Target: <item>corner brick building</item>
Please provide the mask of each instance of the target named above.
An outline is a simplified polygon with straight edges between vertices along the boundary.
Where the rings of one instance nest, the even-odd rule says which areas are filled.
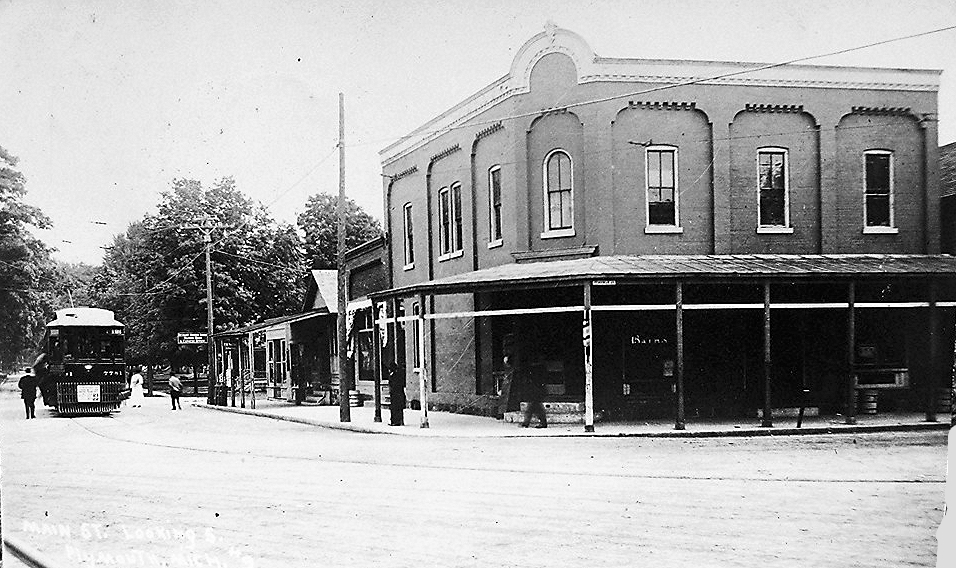
[[[658,414],[674,415],[678,429],[694,416],[757,415],[770,427],[774,410],[805,405],[854,418],[861,390],[886,410],[921,410],[934,420],[946,371],[952,363],[954,259],[940,254],[937,110],[939,71],[597,57],[575,33],[551,26],[520,47],[507,74],[382,151],[390,290],[369,294],[386,308],[377,323],[400,342],[382,354],[404,373],[411,404],[494,415],[515,409],[528,376],[543,377],[551,402],[580,409],[587,430],[597,417],[636,418]]]

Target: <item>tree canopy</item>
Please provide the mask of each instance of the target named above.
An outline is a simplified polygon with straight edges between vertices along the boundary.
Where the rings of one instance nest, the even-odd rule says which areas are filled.
[[[45,324],[52,318],[54,310],[58,307],[57,297],[62,288],[61,276],[50,255],[51,250],[30,233],[31,228],[48,228],[51,222],[39,209],[24,202],[26,177],[17,169],[18,159],[0,146],[0,367],[7,368],[21,358],[32,359],[33,353],[43,333]]]
[[[305,211],[298,216],[298,225],[305,235],[304,243],[305,255],[313,269],[337,269],[337,197],[324,193],[319,193],[309,198]],[[350,249],[382,235],[381,224],[350,199],[346,198],[346,249]]]
[[[163,193],[156,213],[132,224],[126,232],[115,237],[94,279],[91,294],[102,306],[111,308],[126,325],[130,359],[136,362],[162,358],[177,362],[184,356],[175,340],[179,331],[201,331],[206,329],[206,295],[203,227],[210,227],[215,327],[218,331],[293,312],[300,308],[303,267],[300,240],[293,226],[274,222],[261,205],[255,204],[238,190],[233,179],[226,177],[205,188],[198,180],[174,179],[171,189]]]

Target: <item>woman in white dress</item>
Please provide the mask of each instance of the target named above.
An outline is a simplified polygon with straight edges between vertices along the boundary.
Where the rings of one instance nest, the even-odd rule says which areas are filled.
[[[137,367],[136,371],[130,378],[130,389],[131,387],[130,404],[131,407],[141,407],[144,399],[143,386],[143,377],[140,373],[141,367]]]

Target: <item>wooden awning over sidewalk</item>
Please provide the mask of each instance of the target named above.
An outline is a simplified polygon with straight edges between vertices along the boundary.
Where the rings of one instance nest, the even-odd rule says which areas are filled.
[[[593,432],[592,365],[592,319],[595,312],[618,311],[666,310],[675,312],[677,336],[676,375],[676,429],[684,429],[683,386],[683,315],[685,310],[704,309],[761,309],[764,321],[764,372],[765,394],[762,425],[772,427],[770,337],[770,313],[773,308],[800,309],[843,309],[847,314],[848,369],[852,367],[855,338],[855,311],[861,308],[927,308],[930,337],[930,359],[935,360],[941,350],[935,334],[940,315],[939,308],[956,308],[956,255],[833,254],[829,255],[676,255],[602,256],[556,261],[507,264],[381,291],[370,295],[374,304],[410,297],[419,297],[420,312],[410,316],[376,318],[376,327],[417,320],[422,414],[422,427],[428,427],[426,387],[430,370],[425,351],[425,320],[566,312],[582,313],[585,380],[585,431]],[[425,298],[429,296],[552,288],[557,287],[581,287],[581,302],[570,305],[453,312],[427,312]],[[673,288],[675,300],[662,304],[632,304],[622,305],[592,304],[592,286],[629,284],[655,284]],[[762,299],[746,303],[686,303],[684,297],[685,286],[706,283],[729,283],[759,283]],[[838,284],[847,288],[840,301],[771,302],[771,286],[800,282]],[[883,301],[857,301],[856,285],[886,281],[909,281],[923,285],[918,298]],[[934,401],[927,401],[927,421],[936,421]],[[855,423],[854,409],[848,405],[847,424]],[[851,371],[847,377],[848,392],[852,392],[854,378]],[[397,304],[391,313],[397,314]]]
[[[432,294],[468,293],[506,288],[534,288],[546,286],[581,284],[591,280],[652,281],[682,279],[705,280],[775,279],[798,280],[838,280],[894,277],[935,276],[956,279],[956,256],[938,255],[835,254],[831,255],[677,255],[599,256],[580,259],[507,264],[386,290],[371,294],[374,299],[409,296],[423,293]]]

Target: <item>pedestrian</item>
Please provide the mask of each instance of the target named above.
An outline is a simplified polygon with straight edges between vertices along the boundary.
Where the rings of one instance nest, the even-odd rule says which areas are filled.
[[[387,374],[390,402],[390,425],[395,426],[404,426],[404,409],[406,404],[405,393],[405,378],[395,363],[388,360],[385,364]]]
[[[534,366],[526,373],[527,381],[526,395],[528,399],[525,413],[521,427],[526,428],[528,427],[533,416],[538,416],[539,422],[534,428],[547,428],[547,423],[546,412],[542,401],[545,393],[545,388],[543,378],[543,368],[540,366]]]
[[[25,407],[26,419],[35,418],[35,403],[37,395],[38,380],[34,374],[32,368],[27,368],[25,373],[19,381],[18,386],[21,391],[21,397]]]
[[[135,408],[137,407],[141,407],[144,399],[143,387],[144,379],[140,372],[143,367],[136,367],[134,373],[130,378],[130,387],[131,391],[130,400],[130,406]]]
[[[183,388],[183,384],[181,379],[175,375],[171,375],[169,381],[170,393],[172,406],[172,410],[181,409],[180,398]]]

